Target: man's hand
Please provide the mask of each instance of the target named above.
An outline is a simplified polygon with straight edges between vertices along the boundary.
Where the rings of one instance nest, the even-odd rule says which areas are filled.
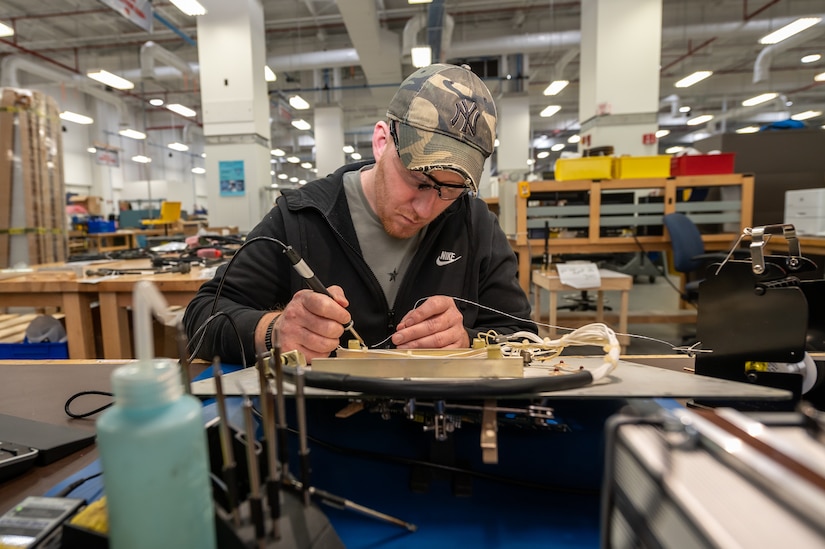
[[[405,349],[426,348],[464,348],[469,347],[469,337],[463,325],[463,316],[458,309],[453,299],[446,296],[432,296],[417,308],[411,311],[399,322],[396,333],[392,337],[392,341],[397,348]]]
[[[302,290],[296,293],[277,318],[275,325],[282,351],[298,350],[306,357],[308,364],[316,357],[326,357],[338,347],[340,338],[344,330],[343,325],[350,321],[352,315],[345,309],[349,304],[340,286],[332,286],[328,289],[334,300],[323,294],[308,290]],[[256,341],[263,341],[265,330],[272,317],[266,314],[256,329]]]

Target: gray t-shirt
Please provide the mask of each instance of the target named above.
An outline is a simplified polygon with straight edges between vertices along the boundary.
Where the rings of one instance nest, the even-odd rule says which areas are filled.
[[[425,232],[426,227],[414,236],[406,239],[395,238],[387,234],[382,225],[380,220],[368,202],[361,184],[359,170],[344,174],[343,181],[351,215],[363,256],[378,280],[389,304],[393,305],[399,286]]]

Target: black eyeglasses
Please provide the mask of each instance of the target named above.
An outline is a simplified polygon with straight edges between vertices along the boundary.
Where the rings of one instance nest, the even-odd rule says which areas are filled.
[[[439,199],[447,201],[452,201],[460,198],[471,191],[471,186],[467,183],[462,185],[443,183],[438,181],[426,171],[420,170],[409,170],[412,175],[421,174],[427,178],[432,183],[418,183],[418,190],[423,191],[433,189],[437,192]],[[390,120],[389,125],[390,131],[398,157],[400,158],[400,150],[396,127],[397,121]]]

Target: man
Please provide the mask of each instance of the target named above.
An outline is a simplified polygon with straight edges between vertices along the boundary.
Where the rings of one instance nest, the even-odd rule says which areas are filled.
[[[353,337],[343,326],[351,322],[368,347],[427,348],[466,348],[479,332],[511,333],[522,330],[537,331],[530,319],[530,303],[517,282],[517,261],[494,215],[475,197],[485,160],[493,151],[497,109],[486,85],[465,67],[437,64],[419,70],[405,80],[389,105],[388,120],[375,123],[372,141],[374,160],[345,166],[330,175],[295,190],[285,190],[270,213],[249,233],[246,244],[228,269],[221,266],[214,279],[204,284],[187,309],[183,320],[193,346],[200,345],[199,356],[208,360],[217,355],[227,362],[241,362],[241,343],[247,363],[271,347],[273,334],[277,334],[282,351],[298,350],[311,362],[313,358],[326,357]],[[329,295],[307,289],[306,279],[294,269],[282,246],[290,246],[326,286]],[[216,311],[224,313],[211,320],[202,341],[198,330]]]

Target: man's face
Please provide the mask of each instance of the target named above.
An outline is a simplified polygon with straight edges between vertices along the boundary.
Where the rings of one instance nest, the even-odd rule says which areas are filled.
[[[393,237],[402,239],[411,237],[432,221],[455,201],[439,198],[439,192],[433,185],[450,185],[441,189],[442,196],[456,193],[456,189],[465,185],[464,179],[458,173],[446,170],[433,171],[428,173],[407,170],[402,164],[391,139],[376,163],[374,188],[375,192],[375,210],[386,232]]]

